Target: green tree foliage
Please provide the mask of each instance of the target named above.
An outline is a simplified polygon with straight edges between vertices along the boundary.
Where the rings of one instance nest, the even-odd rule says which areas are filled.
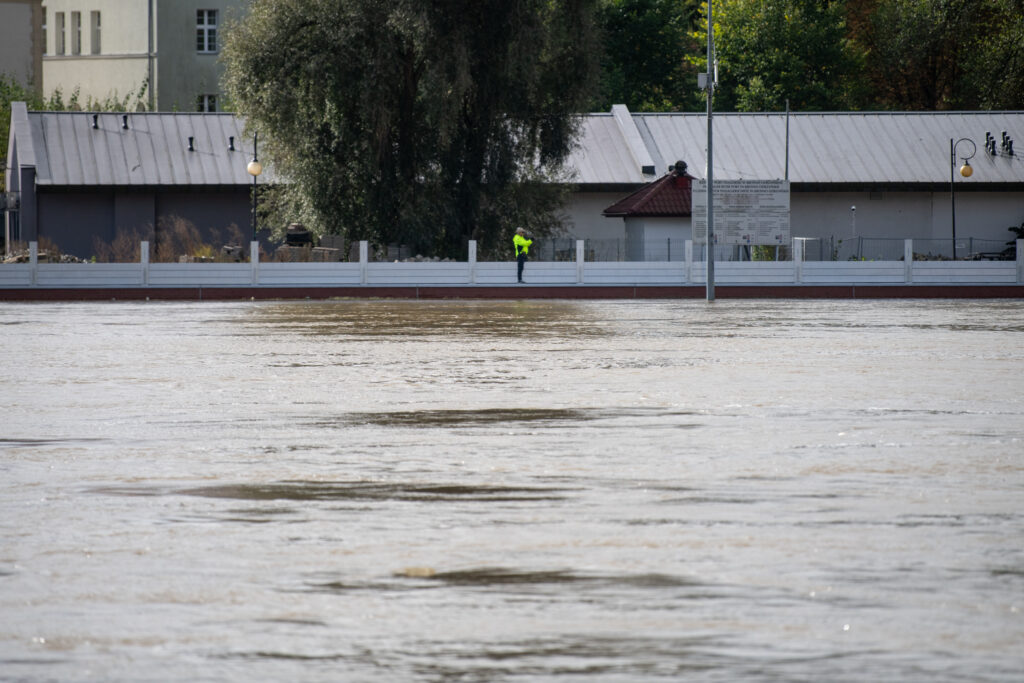
[[[719,0],[714,2],[715,42],[719,71],[719,82],[716,91],[716,107],[725,110],[754,111],[778,111],[784,109],[787,98],[794,110],[816,111],[854,109],[859,107],[864,97],[862,74],[862,55],[847,38],[844,3],[825,0]],[[703,66],[707,56],[701,55],[695,59]],[[706,4],[702,19],[706,27]]]
[[[867,71],[877,107],[887,109],[926,110],[960,109],[1019,108],[1024,104],[1024,3],[1019,0],[874,0],[869,19],[856,37],[868,50]]]
[[[720,77],[715,106],[722,110],[767,111],[783,109],[787,98],[794,110],[854,110],[1021,109],[1024,103],[1024,0],[714,0],[715,32]],[[599,13],[605,43],[600,108],[619,100],[635,110],[702,110],[702,96],[686,88],[694,73],[706,70],[706,0],[696,5],[690,0],[604,0]],[[680,54],[689,65],[688,74],[675,72],[672,54]],[[688,23],[692,32],[686,39],[678,37],[678,27]]]
[[[600,91],[591,108],[595,111],[608,111],[613,104],[625,104],[633,111],[682,111],[699,109],[701,105],[697,83],[696,68],[686,55],[700,53],[702,43],[693,37],[701,17],[701,0],[604,0],[597,11],[602,45]]]
[[[265,133],[267,155],[289,184],[278,190],[278,204],[315,230],[378,243],[402,242],[442,255],[461,255],[466,239],[478,239],[482,254],[501,252],[518,223],[540,234],[557,228],[561,191],[549,181],[557,178],[577,131],[577,114],[590,99],[596,74],[594,0],[255,0],[247,19],[230,30],[224,52],[227,90],[251,127]]]

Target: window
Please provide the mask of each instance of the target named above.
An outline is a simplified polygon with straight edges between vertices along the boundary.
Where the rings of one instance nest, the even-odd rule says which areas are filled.
[[[201,95],[197,96],[196,109],[197,112],[217,112],[217,95],[212,94],[210,95]]]
[[[197,27],[196,31],[197,39],[197,52],[202,53],[213,53],[217,52],[217,10],[197,10]]]
[[[41,8],[42,14],[42,41],[43,55],[48,54],[48,46],[47,41],[48,37],[47,24],[47,8]]]
[[[77,11],[73,11],[71,14],[71,52],[73,55],[77,55],[81,54],[81,13]]]
[[[92,55],[97,55],[101,53],[101,17],[99,11],[92,11],[90,15],[91,33],[90,51]]]
[[[55,12],[55,53],[58,55],[65,55],[65,12]]]

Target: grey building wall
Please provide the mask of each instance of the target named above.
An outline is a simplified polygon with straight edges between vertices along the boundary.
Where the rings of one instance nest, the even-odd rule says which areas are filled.
[[[203,242],[219,246],[240,235],[245,243],[250,238],[250,195],[247,188],[228,188],[185,190],[174,188],[107,188],[80,190],[44,190],[37,193],[35,204],[38,208],[38,216],[24,216],[26,222],[36,228],[31,235],[24,233],[21,240],[50,240],[64,253],[87,259],[96,253],[95,239],[111,244],[120,231],[137,233],[143,239],[155,240],[154,229],[171,229],[176,219],[181,219],[195,226]]]
[[[42,242],[49,240],[56,244],[62,252],[85,258],[93,254],[93,237],[107,241],[112,238],[113,206],[111,193],[103,191],[90,190],[82,192],[42,192],[37,194],[37,239]]]
[[[225,69],[219,58],[229,20],[243,16],[251,0],[158,0],[156,45],[158,54],[156,79],[157,109],[161,111],[196,111],[196,96],[213,94],[218,96],[217,111],[223,111],[225,100],[219,84]],[[197,12],[199,10],[217,10],[217,50],[213,53],[198,53],[196,40]]]
[[[42,93],[42,58],[44,50],[42,28],[42,0],[0,0],[0,73],[13,76],[22,86]]]

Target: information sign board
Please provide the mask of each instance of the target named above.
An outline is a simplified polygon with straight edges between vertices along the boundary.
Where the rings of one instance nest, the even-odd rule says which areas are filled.
[[[784,245],[790,242],[790,191],[789,180],[714,180],[714,194],[715,242],[719,244],[746,245]],[[703,244],[707,243],[707,179],[693,179],[692,184],[692,233],[694,243]]]

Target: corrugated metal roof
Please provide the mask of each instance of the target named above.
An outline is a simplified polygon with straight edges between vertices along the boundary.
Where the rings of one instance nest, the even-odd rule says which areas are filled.
[[[950,170],[949,139],[971,138],[978,150],[971,162],[976,172],[971,178],[959,178],[964,183],[1024,183],[1024,154],[990,156],[984,150],[985,132],[991,132],[999,141],[1004,130],[1014,139],[1024,141],[1024,112],[928,112],[920,113],[795,113],[790,115],[789,180],[798,183],[948,183]],[[728,113],[714,115],[715,177],[725,179],[774,179],[786,176],[786,114],[746,114]],[[703,178],[706,166],[707,117],[703,114],[633,114],[646,143],[655,147],[652,155],[671,163],[678,159],[686,161],[692,174]],[[970,153],[969,143],[959,143],[957,153]]]
[[[27,121],[16,117],[12,124],[25,163],[34,153],[38,184],[56,186],[125,185],[248,185],[253,181],[245,169],[252,156],[252,138],[244,133],[244,119],[228,113],[129,113],[127,130],[123,128],[121,113],[98,113],[98,129],[92,129],[92,112],[30,112]],[[962,184],[1024,183],[1024,112],[842,113],[794,113],[790,115],[789,173],[791,182],[832,184],[949,183],[949,139],[969,138],[977,145],[972,178],[957,178]],[[580,142],[566,164],[573,181],[581,185],[642,185],[665,173],[676,160],[684,160],[695,177],[705,176],[706,115],[702,113],[630,114],[618,105],[613,112],[582,116]],[[715,176],[722,179],[772,179],[785,177],[785,115],[781,113],[718,113],[714,117]],[[991,132],[999,141],[1004,130],[1022,147],[1015,156],[985,154],[985,132]],[[272,169],[266,169],[259,182],[274,182]],[[654,163],[655,175],[643,174],[644,166]],[[228,139],[234,136],[236,151],[228,151]],[[189,136],[194,137],[194,152],[187,151]],[[960,143],[958,152],[970,147]]]
[[[583,117],[580,144],[573,153],[567,165],[574,173],[574,181],[583,184],[642,184],[650,181],[651,177],[642,175],[642,170],[630,149],[615,117],[610,114],[593,114]]]
[[[245,168],[253,156],[253,139],[244,133],[244,120],[232,114],[204,113],[95,113],[97,126],[93,128],[93,112],[31,112],[29,119],[36,156],[36,180],[39,185],[68,186],[115,185],[119,186],[186,185],[245,185],[253,183]],[[260,179],[263,183],[272,179],[266,169]],[[229,150],[229,140],[234,136],[235,151]],[[193,137],[193,151],[188,151],[189,137]],[[128,128],[123,127],[126,115]]]

